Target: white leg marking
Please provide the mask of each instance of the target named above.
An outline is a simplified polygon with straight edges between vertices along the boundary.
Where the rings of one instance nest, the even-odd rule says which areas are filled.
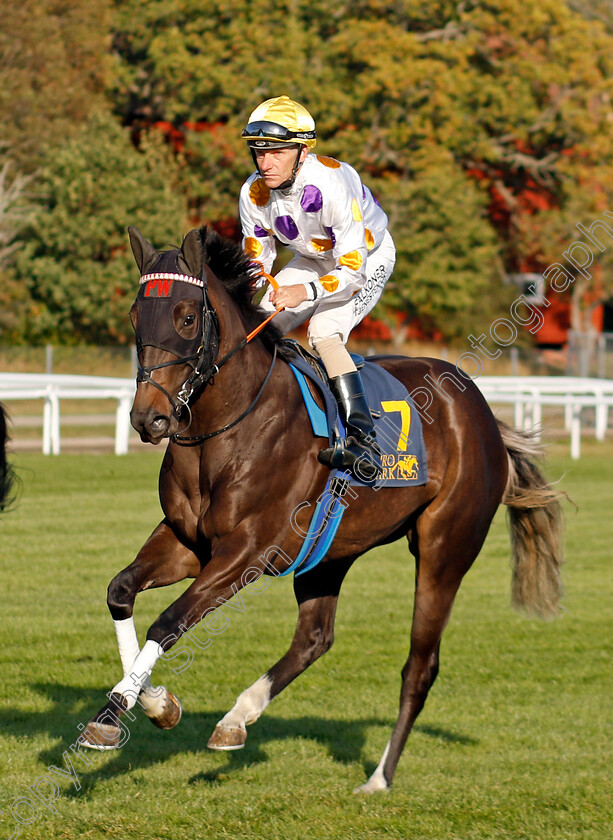
[[[234,727],[245,730],[246,726],[256,721],[270,702],[271,679],[265,674],[247,689],[239,695],[233,708],[220,720],[218,725],[222,727]]]
[[[388,742],[380,762],[368,781],[364,784],[354,790],[354,793],[367,793],[369,794],[378,791],[390,789],[383,774],[383,769],[390,747],[390,743]]]

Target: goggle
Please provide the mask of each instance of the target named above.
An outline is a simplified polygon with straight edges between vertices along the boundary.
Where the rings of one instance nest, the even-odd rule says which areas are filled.
[[[248,138],[264,138],[274,140],[281,142],[290,142],[293,140],[310,140],[316,138],[316,131],[312,130],[308,131],[294,132],[277,123],[266,121],[256,121],[248,124],[242,132],[242,136]]]

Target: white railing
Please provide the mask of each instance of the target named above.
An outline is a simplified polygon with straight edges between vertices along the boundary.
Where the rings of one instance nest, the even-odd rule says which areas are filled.
[[[595,437],[604,441],[608,427],[609,409],[613,407],[613,380],[589,378],[567,377],[482,376],[474,381],[490,404],[510,404],[514,406],[514,426],[525,429],[541,429],[543,406],[557,406],[564,409],[565,426],[570,432],[570,450],[572,458],[579,459],[584,408],[593,408],[595,413]],[[113,399],[117,401],[115,424],[115,453],[119,455],[128,453],[130,425],[130,410],[135,391],[135,382],[131,379],[108,377],[43,374],[22,374],[0,373],[0,401],[17,400],[43,400],[43,435],[42,450],[44,454],[60,454],[60,400],[65,399]]]
[[[474,381],[490,404],[505,403],[514,405],[514,425],[518,428],[533,429],[540,435],[543,406],[555,406],[564,408],[565,428],[570,431],[570,450],[572,459],[580,458],[581,431],[583,408],[593,408],[595,413],[595,435],[597,440],[604,440],[608,426],[609,408],[613,407],[613,380],[592,378],[552,376],[483,376]]]
[[[115,424],[115,454],[120,455],[128,453],[130,425],[130,410],[135,391],[135,380],[111,377],[45,374],[22,374],[0,373],[0,401],[17,400],[43,400],[43,433],[42,450],[44,454],[60,454],[60,400],[65,399],[113,399],[117,401]]]

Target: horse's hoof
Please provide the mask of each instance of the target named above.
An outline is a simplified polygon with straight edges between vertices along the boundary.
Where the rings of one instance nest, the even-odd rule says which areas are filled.
[[[223,727],[218,724],[209,740],[207,745],[209,749],[224,751],[242,749],[246,741],[247,735],[246,730],[238,727]]]
[[[78,745],[101,751],[118,749],[122,734],[119,726],[92,721],[91,720],[83,730],[77,741]]]
[[[182,707],[180,701],[172,693],[165,689],[166,694],[164,707],[162,713],[157,715],[149,714],[145,709],[145,713],[156,727],[165,730],[171,729],[179,723],[182,715]]]
[[[360,795],[367,794],[369,795],[378,792],[388,792],[390,789],[388,785],[381,779],[374,779],[372,777],[366,782],[353,790],[353,793]]]

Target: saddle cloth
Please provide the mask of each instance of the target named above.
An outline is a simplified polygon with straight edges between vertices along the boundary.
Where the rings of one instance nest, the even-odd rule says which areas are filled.
[[[373,416],[377,442],[382,452],[382,473],[371,482],[362,481],[351,475],[349,484],[383,487],[402,487],[424,485],[427,481],[427,465],[421,418],[405,386],[387,371],[374,362],[352,353],[353,359],[360,371],[370,409]],[[327,437],[331,446],[338,437],[345,440],[345,430],[339,416],[337,402],[327,384],[323,382],[311,365],[297,354],[290,363],[303,395],[315,437]],[[306,379],[314,383],[323,399],[324,410],[317,404],[307,384]]]

